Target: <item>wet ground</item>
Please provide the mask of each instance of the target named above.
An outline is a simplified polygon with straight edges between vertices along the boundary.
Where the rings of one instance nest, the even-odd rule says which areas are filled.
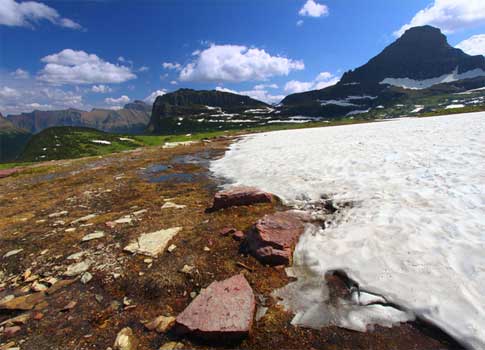
[[[106,156],[75,160],[48,162],[21,170],[19,174],[0,180],[0,298],[30,294],[36,282],[49,287],[54,278],[60,281],[70,279],[75,281],[46,296],[45,302],[38,304],[15,334],[7,336],[4,326],[0,326],[0,349],[17,346],[23,350],[64,349],[105,349],[112,346],[117,333],[124,327],[131,327],[140,343],[138,350],[157,349],[169,340],[181,341],[188,348],[206,349],[214,348],[214,344],[202,344],[187,338],[177,338],[172,333],[160,334],[146,330],[141,322],[162,315],[176,315],[188,305],[195,294],[215,280],[221,280],[243,272],[256,293],[259,307],[269,307],[266,315],[254,323],[251,335],[240,344],[228,344],[222,348],[267,349],[432,349],[456,348],[454,344],[436,329],[416,323],[408,323],[392,328],[378,328],[365,334],[332,327],[316,330],[293,327],[290,323],[292,316],[281,309],[271,297],[272,291],[290,282],[283,269],[264,266],[252,258],[239,254],[239,243],[218,233],[223,227],[234,227],[241,230],[248,229],[258,218],[282,208],[268,204],[234,208],[206,214],[218,183],[208,175],[206,166],[210,160],[223,155],[230,140],[215,140],[170,149],[150,148]],[[124,253],[122,248],[143,233],[164,229],[182,226],[182,231],[169,243],[177,248],[156,258]],[[64,275],[69,265],[86,261],[90,263],[89,271],[93,278],[85,284],[80,281],[81,274],[70,278]],[[346,297],[346,287],[340,279],[329,277],[334,297]],[[0,322],[25,313],[18,311],[0,311]],[[101,230],[105,236],[84,242],[83,237]],[[194,266],[191,273],[180,273],[184,265]],[[178,206],[161,209],[168,201]]]

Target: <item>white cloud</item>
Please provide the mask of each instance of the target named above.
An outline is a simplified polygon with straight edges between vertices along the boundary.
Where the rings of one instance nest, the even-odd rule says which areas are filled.
[[[13,88],[7,87],[9,86],[5,86],[1,88],[0,89],[0,98],[13,98],[20,97],[20,92],[17,90]]]
[[[172,80],[171,82],[170,80],[170,84],[175,85],[179,84],[178,83],[176,80]]]
[[[214,90],[232,93],[242,95],[248,96],[255,99],[271,104],[277,103],[278,102],[282,100],[285,96],[283,95],[273,95],[269,94],[267,90],[258,89],[242,91],[237,91],[233,90],[223,87],[217,86]]]
[[[15,79],[10,74],[0,76],[0,80],[6,84],[0,88],[0,112],[5,115],[11,114],[15,114],[23,112],[30,112],[35,109],[42,110],[54,110],[70,108],[76,108],[83,109],[87,107],[83,102],[82,96],[77,91],[66,91],[59,88],[40,84],[34,80],[29,78],[23,79]]]
[[[119,65],[110,63],[103,60],[94,54],[89,54],[83,51],[77,51],[70,49],[65,49],[58,53],[46,56],[40,60],[46,64],[39,74],[38,80],[54,84],[84,84],[107,83],[121,83],[136,78],[136,76],[129,67]]]
[[[463,41],[456,45],[456,47],[462,50],[466,53],[470,55],[485,55],[485,34],[478,34],[480,35],[475,35]]]
[[[265,50],[236,45],[213,45],[197,54],[194,61],[184,66],[180,73],[179,80],[184,81],[213,82],[235,82],[265,80],[274,76],[287,75],[293,70],[300,70],[304,69],[304,63],[298,60],[294,60],[280,56],[270,56]]]
[[[259,85],[255,85],[254,88],[256,90],[263,90],[269,88],[273,89],[277,89],[278,87],[278,85],[276,84],[257,84]]]
[[[174,62],[176,63],[168,62],[163,62],[162,65],[164,69],[175,70],[180,71],[182,67],[180,63]]]
[[[139,72],[144,72],[149,70],[149,67],[147,66],[143,66],[139,68],[138,69]]]
[[[445,34],[454,32],[458,30],[473,27],[479,25],[485,24],[485,1],[481,0],[435,0],[432,4],[416,13],[409,23],[403,26],[393,34],[396,36],[400,36],[408,29],[415,26],[430,25],[440,28]]]
[[[144,99],[145,102],[149,103],[153,103],[158,96],[161,96],[166,94],[167,92],[167,90],[163,89],[159,90],[157,90],[153,92]]]
[[[302,26],[304,22],[304,21],[300,19],[300,21],[299,19],[296,23],[297,26]]]
[[[19,68],[10,74],[16,79],[28,79],[30,76],[29,72],[26,71],[20,68]]]
[[[341,79],[335,76],[329,72],[320,72],[317,76],[313,81],[306,81],[308,82],[294,80],[290,81],[285,84],[284,91],[288,93],[298,93],[313,90],[323,89],[323,88],[334,85]]]
[[[18,26],[34,28],[34,25],[41,20],[46,20],[56,25],[67,28],[77,30],[82,29],[81,25],[70,19],[61,17],[59,13],[54,9],[42,3],[31,1],[26,1],[18,3],[14,0],[0,0],[0,25],[13,26]]]
[[[99,84],[101,85],[94,85],[91,87],[91,91],[97,93],[108,93],[112,91],[113,90],[109,87],[105,85]]]
[[[130,99],[128,96],[124,95],[120,96],[122,97],[116,98],[106,98],[104,99],[105,103],[109,104],[110,105],[117,105],[129,103]]]
[[[313,0],[307,0],[307,1],[299,11],[299,16],[319,17],[328,15],[329,11],[327,6],[323,4],[318,3]]]

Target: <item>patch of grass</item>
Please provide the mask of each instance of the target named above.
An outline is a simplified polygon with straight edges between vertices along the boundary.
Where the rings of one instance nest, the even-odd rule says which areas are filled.
[[[35,163],[31,162],[14,162],[12,163],[0,163],[0,170],[14,168],[14,167],[27,166]]]

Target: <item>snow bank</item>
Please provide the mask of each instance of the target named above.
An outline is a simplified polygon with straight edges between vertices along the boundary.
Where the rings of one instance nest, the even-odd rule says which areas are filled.
[[[279,291],[287,307],[296,313],[293,323],[314,327],[331,323],[362,330],[369,323],[385,323],[408,319],[408,315],[389,308],[382,310],[378,307],[351,306],[349,310],[329,310],[325,302],[328,293],[321,277],[329,270],[342,269],[368,293],[381,296],[434,323],[465,344],[477,348],[485,348],[485,197],[485,112],[419,119],[402,119],[387,122],[268,133],[248,136],[231,147],[225,157],[212,163],[211,168],[216,174],[239,184],[255,186],[278,195],[289,204],[296,205],[319,200],[322,195],[327,195],[337,203],[352,202],[354,207],[345,210],[330,223],[326,230],[310,226],[299,241],[294,254],[295,271],[298,280]]]
[[[405,77],[403,78],[394,78],[388,77],[381,81],[380,84],[387,84],[395,86],[402,87],[408,89],[412,89],[416,90],[428,88],[434,85],[443,83],[447,83],[464,79],[469,79],[478,77],[485,76],[485,71],[481,69],[475,69],[461,73],[458,73],[458,66],[453,72],[437,77],[428,79],[420,80],[416,80]]]

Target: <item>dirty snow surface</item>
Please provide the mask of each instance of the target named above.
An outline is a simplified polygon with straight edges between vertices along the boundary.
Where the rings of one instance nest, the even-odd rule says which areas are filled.
[[[314,327],[322,326],[329,322],[323,307],[327,292],[321,278],[329,270],[344,270],[359,286],[361,290],[401,306],[407,311],[432,322],[466,345],[476,348],[485,348],[485,113],[478,113],[428,118],[408,118],[378,123],[275,132],[248,136],[231,147],[225,157],[211,164],[214,173],[236,184],[255,186],[278,195],[291,205],[300,206],[306,202],[317,202],[323,194],[338,204],[352,202],[351,208],[342,208],[326,229],[308,227],[298,244],[294,254],[294,267],[298,281],[283,288],[284,304],[296,313],[293,323]],[[370,323],[393,322],[406,319],[406,315],[379,309],[383,304],[372,304],[371,308],[353,307],[345,312],[339,311],[332,315],[334,324],[362,330]]]

